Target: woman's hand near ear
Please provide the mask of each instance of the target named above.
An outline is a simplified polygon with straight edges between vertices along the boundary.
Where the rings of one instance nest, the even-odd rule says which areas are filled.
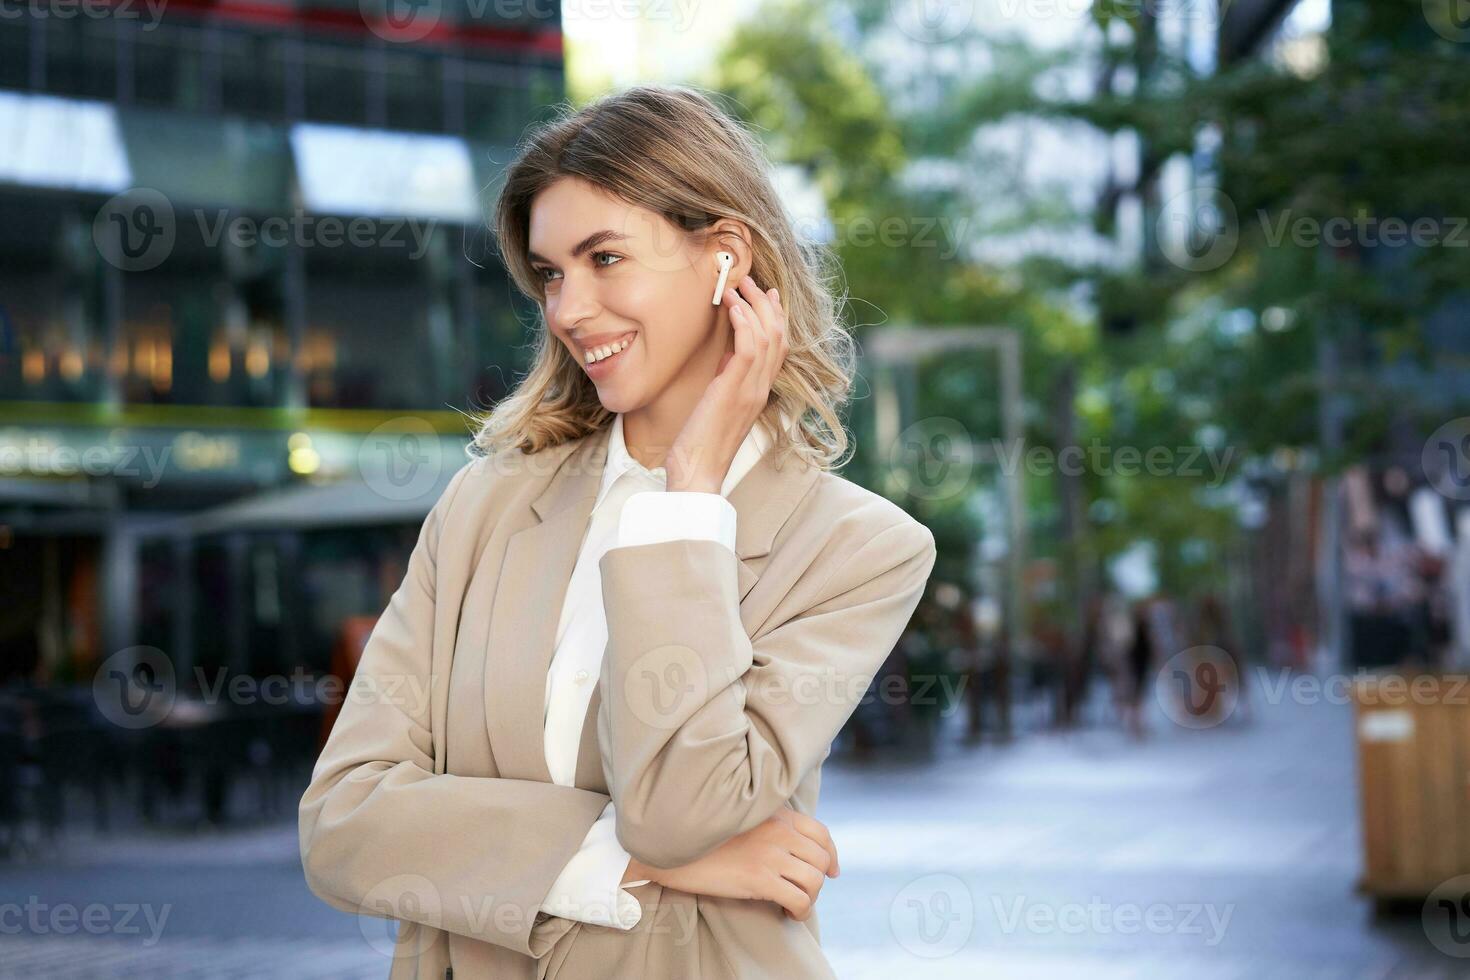
[[[734,339],[734,351],[726,352],[717,373],[677,437],[663,464],[667,473],[667,489],[718,493],[741,444],[767,405],[771,388],[789,350],[787,335],[787,317],[776,289],[763,292],[750,276],[744,276],[737,289],[727,289],[723,301],[729,313]]]
[[[633,859],[624,880],[645,878],[678,891],[726,898],[768,900],[781,905],[789,917],[802,922],[809,917],[826,877],[836,877],[840,870],[835,846],[824,824],[785,806],[774,815],[748,831],[733,838],[693,862],[674,869],[658,869]]]

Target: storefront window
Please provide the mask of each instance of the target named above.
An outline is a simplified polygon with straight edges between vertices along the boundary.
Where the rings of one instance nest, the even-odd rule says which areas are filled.
[[[301,46],[304,71],[306,103],[306,118],[318,121],[365,125],[368,121],[366,77],[363,52],[360,46],[340,46],[318,43]]]
[[[346,243],[306,250],[306,326],[299,363],[306,381],[308,402],[312,407],[393,409],[442,407],[445,393],[435,390],[434,377],[448,353],[437,344],[436,312],[444,287],[431,284],[424,256],[414,257],[415,248],[384,247],[390,224],[380,221],[374,247],[360,248]],[[405,225],[397,236],[411,244],[413,237]]]
[[[83,17],[67,18],[54,17],[45,19],[37,32],[43,40],[34,55],[41,61],[46,91],[51,94],[91,99],[113,99],[117,94],[117,26],[114,21]],[[15,22],[29,26],[30,18],[22,18]]]
[[[32,55],[31,35],[33,23],[27,19],[0,19],[0,88],[22,90],[31,87],[33,75],[31,59]]]
[[[155,270],[127,273],[123,279],[122,320],[110,367],[126,402],[145,404],[275,406],[284,404],[290,379],[290,347],[284,321],[279,258],[264,246],[256,246],[237,262],[226,258],[227,243],[207,243],[191,213],[176,218],[177,241],[166,261]]]
[[[104,371],[103,304],[103,273],[95,251],[88,248],[89,229],[75,210],[47,205],[47,199],[0,195],[0,400],[71,402],[97,399]]]

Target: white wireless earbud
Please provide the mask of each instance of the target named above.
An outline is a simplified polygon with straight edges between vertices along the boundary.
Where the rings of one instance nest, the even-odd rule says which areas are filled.
[[[716,254],[716,258],[720,266],[720,275],[713,294],[712,305],[720,305],[723,293],[726,287],[728,277],[734,262],[734,257],[731,253],[722,251]]]

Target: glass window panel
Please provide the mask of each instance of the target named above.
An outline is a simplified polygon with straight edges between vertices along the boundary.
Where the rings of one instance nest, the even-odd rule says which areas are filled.
[[[306,328],[301,359],[310,405],[317,407],[398,409],[403,408],[443,408],[442,394],[434,391],[435,355],[431,341],[430,314],[435,298],[423,260],[409,257],[412,249],[364,248],[343,244],[333,248],[319,247],[308,250],[306,284]],[[406,239],[406,227],[397,236]]]
[[[358,49],[322,43],[302,45],[306,101],[305,111],[308,119],[362,125],[367,123],[367,92],[362,53]]]
[[[104,377],[102,269],[83,238],[91,229],[80,216],[60,207],[49,197],[25,198],[9,193],[0,197],[0,399],[71,402],[96,400]],[[69,259],[58,263],[57,256]]]

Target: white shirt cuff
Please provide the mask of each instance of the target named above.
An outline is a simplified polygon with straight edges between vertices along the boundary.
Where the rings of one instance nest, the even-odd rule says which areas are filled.
[[[619,521],[617,541],[618,547],[687,539],[713,540],[725,544],[733,553],[735,549],[737,512],[727,498],[718,493],[690,491],[670,491],[648,490],[631,494],[623,505]]]
[[[616,839],[614,805],[609,802],[596,822],[592,825],[579,850],[565,866],[539,908],[551,915],[629,931],[641,921],[641,903],[626,888],[647,884],[648,880],[621,883],[631,857]]]

